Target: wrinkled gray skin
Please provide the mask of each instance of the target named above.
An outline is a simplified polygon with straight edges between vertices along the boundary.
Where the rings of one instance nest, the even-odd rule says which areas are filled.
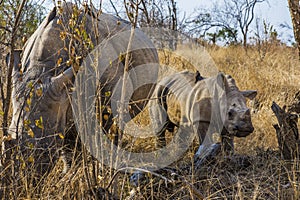
[[[183,71],[164,78],[158,83],[153,94],[153,99],[149,103],[149,111],[155,133],[157,136],[157,146],[160,148],[166,146],[165,133],[166,130],[173,132],[175,127],[189,127],[189,129],[184,129],[192,131],[198,136],[201,145],[204,141],[205,136],[209,133],[211,134],[217,132],[221,133],[222,138],[228,143],[227,147],[231,147],[225,151],[233,151],[233,137],[245,137],[254,131],[249,110],[246,105],[246,101],[245,97],[252,99],[256,96],[257,92],[252,90],[244,91],[240,91],[236,85],[234,80],[231,76],[220,73],[215,77],[208,78],[204,78],[199,75],[199,72],[195,73]],[[210,123],[212,126],[209,128]]]
[[[24,157],[23,160],[27,161],[30,154],[34,159],[34,165],[37,173],[43,174],[51,169],[52,165],[59,157],[62,147],[67,143],[60,136],[65,134],[70,128],[73,121],[70,103],[70,98],[67,87],[74,78],[73,68],[64,64],[68,59],[68,52],[62,48],[69,47],[69,40],[62,41],[59,35],[62,30],[62,26],[57,23],[59,18],[56,7],[54,8],[30,38],[25,45],[22,52],[16,51],[14,57],[15,63],[13,74],[13,115],[11,124],[9,128],[9,133],[13,140],[4,143],[6,151],[18,143],[20,150]],[[95,46],[109,37],[111,37],[122,31],[131,30],[131,24],[113,16],[104,13],[99,16],[98,23],[99,36],[97,42],[93,29],[93,24],[97,19],[87,13],[85,29],[91,38]],[[130,68],[147,63],[158,63],[158,56],[156,50],[150,40],[138,28],[135,32],[134,41],[143,42],[144,45],[149,47],[131,52],[131,63]],[[101,83],[105,83],[101,92],[103,97],[106,91],[111,91],[123,73],[124,63],[115,60],[110,67],[106,70],[101,78]],[[134,101],[148,98],[153,92],[154,86],[150,84],[139,88],[133,94],[131,99]],[[67,25],[72,11],[72,4],[63,4],[63,23]],[[131,115],[135,116],[141,111],[147,102],[145,100],[143,103],[131,105]],[[127,45],[119,49],[120,43],[114,50],[117,55],[125,52]],[[30,92],[32,92],[30,111],[28,112],[25,108]],[[110,115],[108,120],[104,122],[106,132],[112,124],[112,116]],[[42,117],[44,129],[39,128],[35,122]],[[60,57],[63,58],[62,64],[58,67],[57,62]],[[42,96],[36,95],[38,90],[42,88]],[[155,77],[157,73],[156,69],[150,69]],[[27,131],[29,126],[33,132],[34,136]],[[102,99],[102,105],[110,104]],[[23,122],[27,120],[29,123],[27,128]],[[108,110],[104,110],[102,114],[107,114]],[[28,86],[31,81],[33,88]],[[78,46],[78,53],[80,56],[80,50]],[[145,75],[141,73],[141,78]]]

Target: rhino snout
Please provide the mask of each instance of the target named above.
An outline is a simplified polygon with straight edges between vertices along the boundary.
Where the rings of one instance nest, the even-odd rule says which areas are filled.
[[[237,125],[235,125],[233,129],[236,134],[235,135],[235,136],[240,137],[245,137],[252,133],[254,131],[254,127],[253,127],[252,123],[249,125],[243,122]]]

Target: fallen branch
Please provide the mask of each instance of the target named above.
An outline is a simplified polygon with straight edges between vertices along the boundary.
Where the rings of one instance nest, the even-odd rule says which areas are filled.
[[[277,104],[274,101],[271,107],[272,110],[275,114],[278,121],[278,124],[273,125],[276,131],[278,141],[279,149],[284,160],[297,160],[300,158],[299,155],[300,144],[297,124],[298,120],[298,116],[297,114],[293,114],[285,111],[285,106],[282,108]]]

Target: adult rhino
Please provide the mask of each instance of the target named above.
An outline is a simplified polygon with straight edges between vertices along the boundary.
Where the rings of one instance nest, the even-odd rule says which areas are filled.
[[[110,56],[98,61],[98,66],[102,71],[102,75],[99,80],[101,91],[101,105],[105,105],[102,114],[109,116],[102,117],[105,131],[107,132],[112,124],[112,115],[109,109],[110,101],[107,97],[124,73],[124,59],[120,59],[120,55],[124,55],[127,49],[130,34],[125,34],[128,38],[117,37],[131,31],[131,24],[114,16],[102,13],[97,18],[95,13],[87,9],[80,9],[70,3],[65,3],[61,6],[53,9],[26,43],[22,51],[16,51],[14,57],[15,64],[13,71],[13,113],[12,120],[9,130],[9,138],[4,145],[7,151],[18,144],[19,160],[25,164],[32,164],[39,174],[43,174],[51,169],[55,161],[59,158],[66,139],[66,133],[70,128],[69,122],[73,121],[68,87],[74,80],[76,69],[70,61],[70,53],[84,58],[98,43],[104,50],[106,45],[110,47],[107,52],[99,52],[104,55]],[[149,38],[140,30],[136,28],[131,46],[138,47],[130,51],[130,58],[129,71],[137,67],[150,64],[141,71],[135,71],[134,77],[140,80],[152,78],[155,80],[159,69],[155,65],[159,62],[156,50]],[[134,91],[129,102],[139,102],[130,104],[130,114],[135,117],[145,106],[154,89],[154,85],[150,83],[143,85],[132,80]],[[109,38],[119,38],[115,42],[109,43]],[[82,36],[82,40],[76,40],[77,35]],[[83,23],[76,28],[75,23]],[[82,41],[88,46],[83,46]]]
[[[241,91],[236,85],[235,81],[231,76],[220,73],[216,77],[204,78],[198,72],[194,73],[187,71],[182,71],[163,78],[157,85],[152,98],[149,104],[149,112],[154,132],[157,136],[157,146],[160,148],[166,146],[165,131],[168,130],[173,132],[175,127],[182,130],[182,134],[189,134],[193,133],[197,135],[201,145],[206,139],[210,139],[211,135],[206,134],[220,133],[225,147],[224,151],[233,151],[233,140],[234,136],[239,137],[245,137],[254,131],[249,110],[246,105],[246,97],[252,99],[256,96],[257,92],[253,90]],[[185,138],[184,135],[178,138]],[[209,144],[213,141],[208,140]]]

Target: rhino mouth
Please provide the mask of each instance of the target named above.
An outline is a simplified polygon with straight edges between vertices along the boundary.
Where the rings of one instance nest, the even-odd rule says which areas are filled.
[[[237,131],[235,134],[236,137],[245,137],[251,134],[253,131]]]
[[[254,129],[252,126],[251,128],[243,129],[236,129],[234,130],[235,134],[233,134],[237,137],[245,137],[252,133],[254,130]]]
[[[236,126],[238,125],[234,126],[233,130],[232,130],[234,134],[234,136],[239,137],[245,137],[252,133],[254,131],[254,127],[252,126],[244,127],[246,126]]]

